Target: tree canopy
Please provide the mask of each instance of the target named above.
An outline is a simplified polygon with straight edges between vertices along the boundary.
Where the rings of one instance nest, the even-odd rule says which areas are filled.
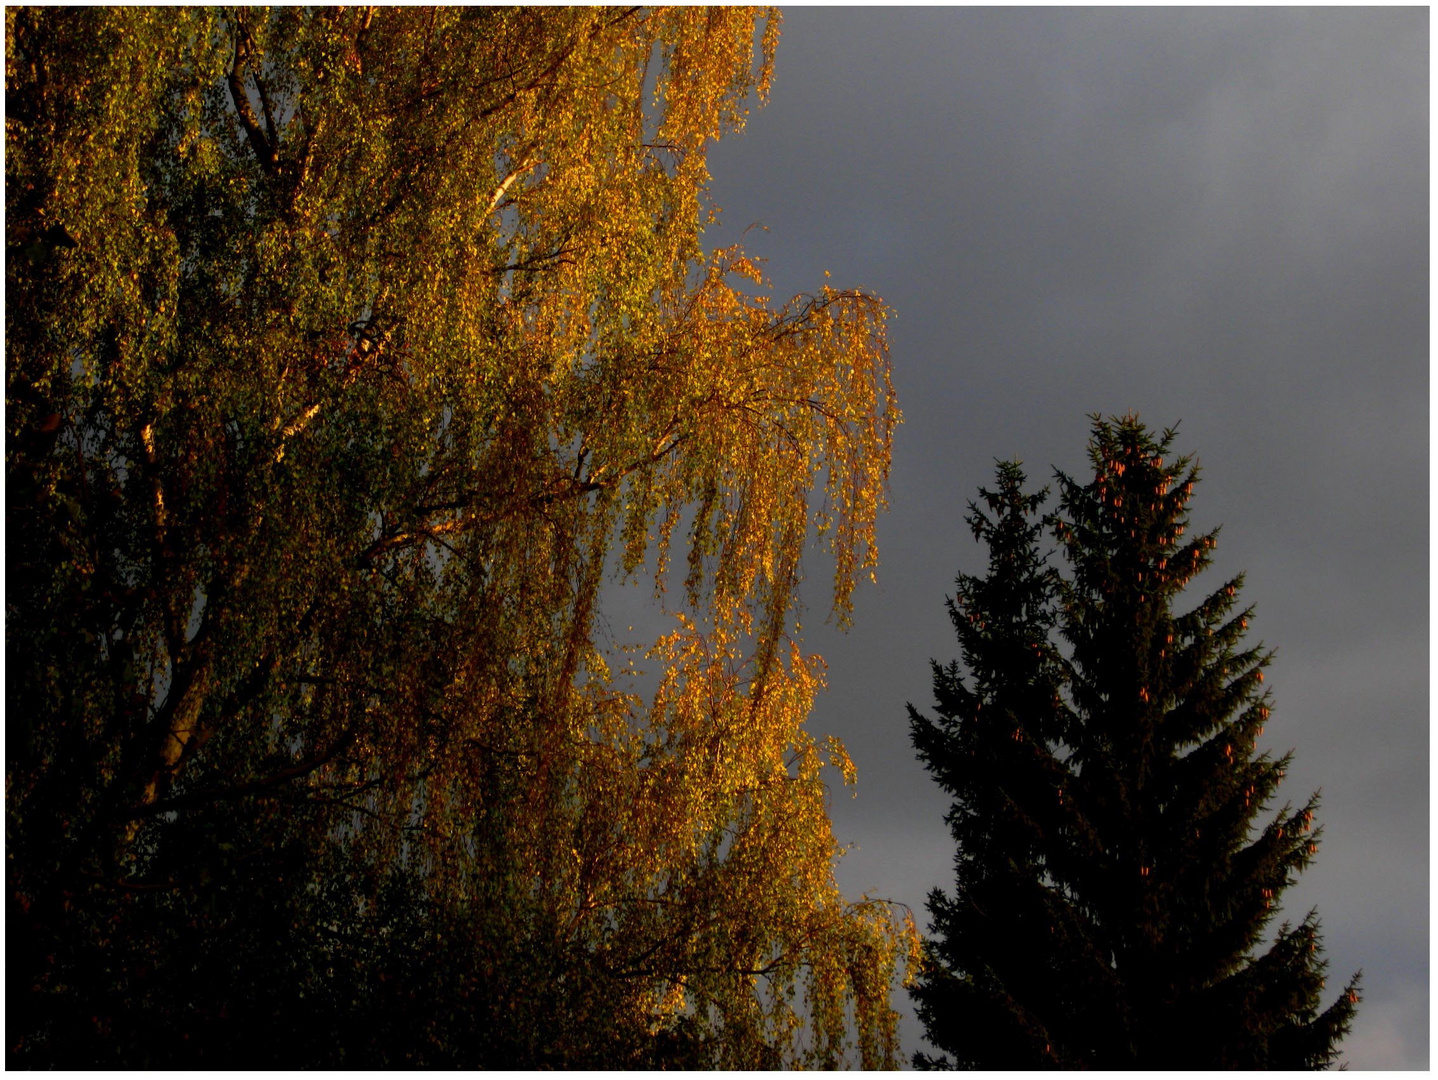
[[[7,825],[10,1063],[17,1065],[660,1065],[893,1064],[897,1048],[889,992],[913,934],[887,904],[838,894],[825,776],[854,777],[842,747],[803,728],[824,671],[794,636],[800,557],[814,532],[834,560],[833,611],[846,619],[855,582],[873,573],[897,410],[889,375],[884,304],[868,293],[827,288],[776,306],[743,250],[705,251],[707,148],[768,93],[779,19],[750,9],[53,9],[7,8]],[[673,623],[656,642],[612,642],[597,622],[604,581],[649,580]],[[660,670],[651,693],[628,675],[636,652]]]
[[[1253,608],[1239,606],[1240,574],[1184,611],[1178,607],[1188,585],[1210,565],[1218,530],[1185,536],[1198,465],[1172,453],[1175,430],[1155,434],[1132,415],[1094,422],[1088,451],[1094,473],[1086,483],[1059,473],[1059,508],[1040,519],[1048,489],[1030,494],[1018,463],[1000,463],[995,487],[970,506],[968,523],[990,554],[985,576],[960,575],[950,609],[964,664],[933,665],[937,718],[909,709],[912,736],[921,760],[954,801],[947,819],[957,846],[955,892],[930,894],[934,936],[912,991],[929,1040],[944,1056],[916,1055],[916,1064],[998,1068],[1320,1068],[1333,1063],[1358,1002],[1357,975],[1322,1009],[1325,968],[1316,913],[1269,931],[1281,895],[1317,853],[1316,797],[1269,812],[1292,753],[1276,758],[1257,748],[1272,702],[1262,683],[1273,652],[1244,642]],[[1044,534],[1056,542],[1063,566],[1051,563]]]

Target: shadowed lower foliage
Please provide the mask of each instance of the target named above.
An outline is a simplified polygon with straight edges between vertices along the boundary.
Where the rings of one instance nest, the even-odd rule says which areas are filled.
[[[843,748],[803,729],[823,668],[792,641],[801,546],[815,525],[833,556],[836,613],[875,564],[874,523],[884,504],[895,410],[880,300],[829,288],[780,306],[752,294],[760,274],[738,249],[705,254],[707,148],[767,92],[778,19],[747,9],[62,9],[7,8],[7,1063],[18,1067],[729,1066],[896,1061],[890,990],[909,930],[880,902],[847,903],[835,888],[825,775],[853,776]],[[597,615],[607,572],[652,582],[672,622],[657,642],[613,642]],[[626,665],[645,656],[662,676],[646,697]]]
[[[1255,748],[1271,706],[1262,675],[1273,653],[1243,642],[1252,610],[1239,607],[1240,575],[1184,611],[1178,604],[1187,585],[1209,565],[1218,531],[1185,536],[1197,466],[1171,452],[1175,431],[1154,435],[1134,416],[1095,421],[1088,449],[1094,476],[1085,484],[1058,473],[1059,509],[1039,520],[1047,492],[1027,493],[1022,468],[1005,462],[966,519],[990,555],[986,576],[961,575],[949,607],[965,667],[934,665],[935,719],[910,708],[911,731],[920,759],[954,801],[947,819],[957,845],[955,893],[930,895],[933,934],[912,995],[938,1059],[916,1054],[920,1067],[1221,1069],[1320,1068],[1333,1064],[1358,1002],[1357,976],[1323,1009],[1324,968],[1315,912],[1265,937],[1283,891],[1316,855],[1315,797],[1266,816],[1291,755],[1275,759]],[[1067,572],[1049,563],[1045,534],[1057,541]]]

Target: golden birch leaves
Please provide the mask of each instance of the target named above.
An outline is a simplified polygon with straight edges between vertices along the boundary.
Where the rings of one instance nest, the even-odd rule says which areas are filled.
[[[709,1065],[831,1064],[852,1044],[866,1066],[896,1062],[887,992],[911,931],[879,903],[846,904],[835,887],[825,776],[854,782],[843,748],[804,729],[824,670],[792,640],[802,555],[813,534],[834,562],[833,611],[845,621],[856,582],[874,569],[896,411],[881,300],[829,287],[780,307],[755,294],[762,277],[741,249],[705,253],[707,149],[769,91],[779,16],[750,9],[351,9],[7,11],[7,202],[12,232],[73,239],[71,249],[9,262],[11,385],[28,387],[11,434],[55,411],[85,434],[33,464],[54,514],[64,491],[113,491],[118,509],[87,535],[97,596],[139,598],[103,612],[138,652],[108,675],[119,698],[143,702],[131,719],[87,717],[94,759],[125,762],[107,804],[147,822],[120,855],[137,867],[165,844],[159,807],[195,808],[213,791],[310,850],[314,884],[376,891],[385,880],[416,873],[497,995],[526,993],[521,955],[541,955],[570,998],[552,1040],[580,1064],[606,1030],[678,1034]],[[659,679],[648,696],[626,681],[595,624],[606,572],[663,594],[676,626],[648,648]],[[277,798],[304,809],[286,817],[254,809]],[[50,638],[30,636],[37,671]],[[47,598],[72,586],[46,576]]]

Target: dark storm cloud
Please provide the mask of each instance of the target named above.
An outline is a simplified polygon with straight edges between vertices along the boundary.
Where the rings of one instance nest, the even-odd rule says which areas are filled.
[[[802,9],[787,11],[771,104],[713,153],[714,200],[726,210],[714,243],[732,242],[751,221],[770,227],[745,242],[768,261],[777,296],[817,287],[826,268],[836,284],[868,286],[892,303],[895,377],[906,419],[895,445],[892,512],[881,527],[881,586],[859,595],[855,630],[843,637],[818,627],[826,570],[811,565],[806,642],[830,660],[830,688],[810,723],[845,738],[861,771],[858,799],[834,792],[837,833],[861,844],[840,869],[845,889],[885,894],[920,909],[930,886],[949,886],[951,851],[941,820],[944,802],[909,751],[902,703],[929,704],[928,657],[950,659],[957,649],[941,603],[957,570],[983,566],[960,517],[997,457],[1021,457],[1039,483],[1054,465],[1078,472],[1090,413],[1136,409],[1154,425],[1181,421],[1179,445],[1204,463],[1194,524],[1225,525],[1210,582],[1245,569],[1259,636],[1279,648],[1269,745],[1299,754],[1283,794],[1294,801],[1322,786],[1327,834],[1318,862],[1285,903],[1290,917],[1319,905],[1336,980],[1362,965],[1368,998],[1345,1054],[1354,1067],[1427,1066],[1428,884],[1427,579],[1428,17],[1425,9],[1046,10]]]

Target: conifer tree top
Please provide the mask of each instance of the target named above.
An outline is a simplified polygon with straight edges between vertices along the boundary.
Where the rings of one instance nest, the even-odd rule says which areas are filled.
[[[1093,475],[1083,482],[1058,471],[1058,507],[1040,519],[1046,491],[1028,494],[1021,466],[1000,462],[995,491],[982,490],[967,520],[990,554],[987,575],[960,575],[950,607],[963,662],[934,667],[936,719],[909,708],[912,737],[921,759],[954,800],[948,819],[957,847],[955,893],[932,893],[927,965],[912,991],[931,1043],[970,1067],[1314,1068],[1332,1064],[1358,1001],[1357,975],[1327,1008],[1320,1008],[1325,970],[1316,912],[1271,931],[1280,895],[1317,854],[1316,793],[1298,807],[1272,805],[1292,755],[1275,758],[1257,745],[1273,703],[1263,679],[1273,651],[1245,640],[1253,610],[1240,604],[1241,574],[1194,598],[1188,588],[1210,564],[1219,530],[1190,535],[1189,505],[1200,470],[1191,455],[1175,455],[1176,427],[1154,434],[1134,415],[1094,419],[1088,449]],[[946,1062],[919,1054],[920,1066]]]

